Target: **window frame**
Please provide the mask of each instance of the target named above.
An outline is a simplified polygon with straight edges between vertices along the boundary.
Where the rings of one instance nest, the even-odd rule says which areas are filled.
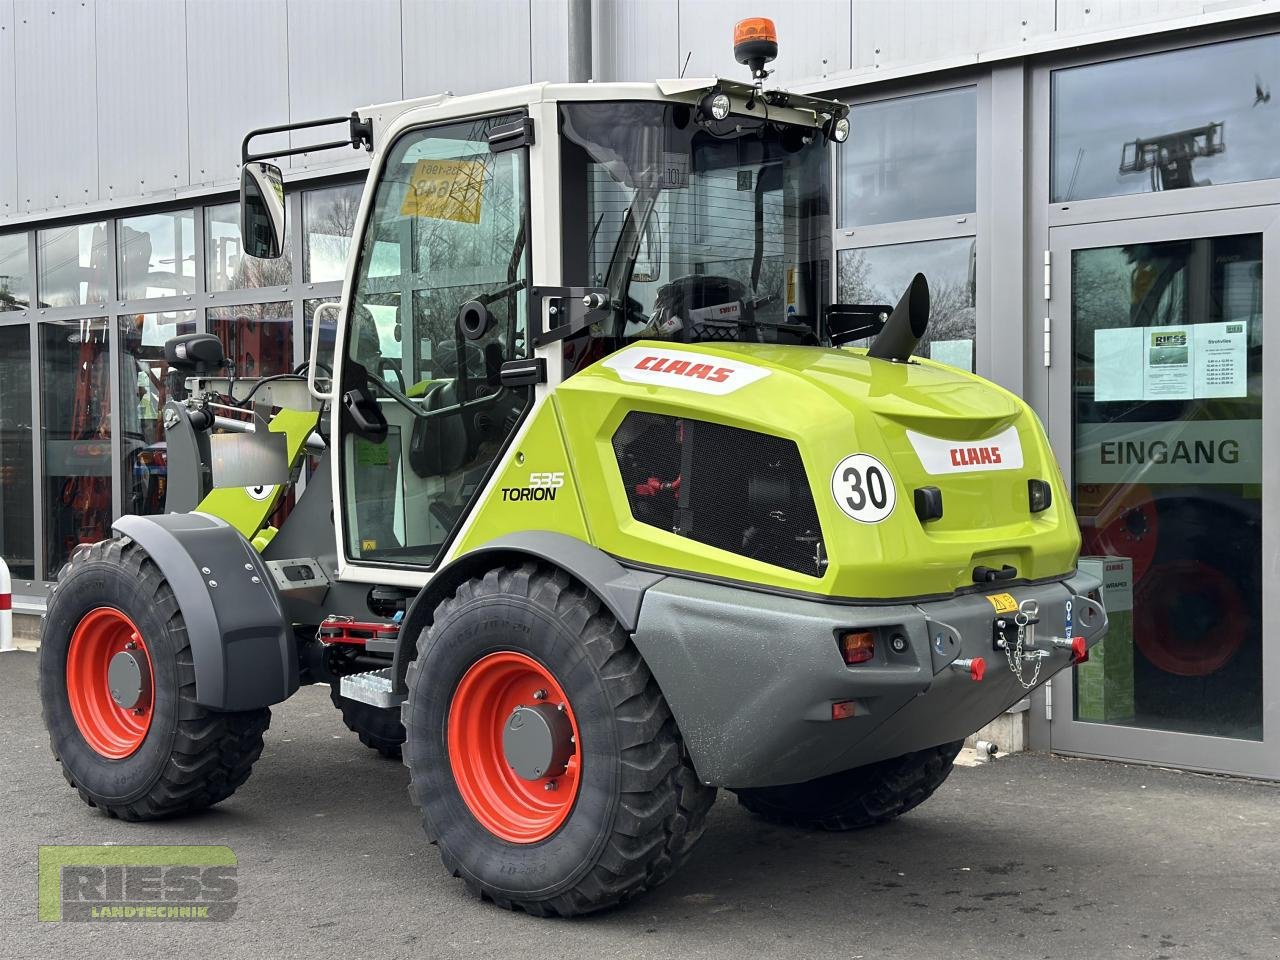
[[[837,300],[840,258],[842,251],[940,240],[970,238],[975,242],[976,270],[974,372],[985,377],[992,374],[991,342],[997,337],[991,321],[992,291],[988,281],[991,256],[988,225],[992,196],[992,76],[990,70],[955,72],[923,82],[918,80],[877,86],[860,94],[855,92],[841,97],[851,108],[919,95],[973,87],[976,95],[976,125],[975,210],[968,213],[850,227],[835,226],[833,243],[832,299]],[[843,168],[845,149],[839,146],[832,167],[833,222],[843,207]],[[856,126],[850,136],[857,136]]]

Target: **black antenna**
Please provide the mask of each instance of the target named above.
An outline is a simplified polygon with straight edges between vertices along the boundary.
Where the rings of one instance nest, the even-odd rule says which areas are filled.
[[[691,55],[692,51],[690,50],[687,54],[683,65],[679,73],[679,79],[682,79],[687,68]]]

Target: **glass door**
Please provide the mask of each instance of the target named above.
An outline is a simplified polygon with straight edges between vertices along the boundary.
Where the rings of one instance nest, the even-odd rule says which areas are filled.
[[[1280,711],[1277,707],[1277,626],[1263,599],[1280,589],[1272,518],[1277,453],[1263,425],[1280,422],[1265,410],[1277,402],[1276,390],[1263,384],[1279,336],[1264,332],[1264,315],[1277,315],[1277,207],[1055,228],[1051,234],[1053,359],[1050,374],[1050,433],[1070,486],[1083,535],[1082,565],[1102,577],[1112,630],[1090,660],[1055,680],[1051,698],[1051,747],[1059,751],[1266,777],[1280,777]]]

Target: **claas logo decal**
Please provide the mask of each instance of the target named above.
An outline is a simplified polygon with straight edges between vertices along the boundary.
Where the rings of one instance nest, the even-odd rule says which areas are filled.
[[[1023,453],[1016,427],[1011,426],[994,436],[972,442],[961,442],[956,440],[933,437],[908,430],[907,435],[926,473],[934,475],[983,471],[1022,469]]]
[[[996,445],[988,446],[971,446],[953,447],[950,451],[950,459],[953,466],[960,467],[975,465],[998,465],[1002,463],[1000,447]]]
[[[657,386],[673,387],[706,394],[723,395],[733,392],[768,376],[770,371],[762,367],[732,359],[680,350],[638,345],[623,350],[603,360],[602,365],[614,371],[625,382]]]
[[[734,370],[730,367],[715,367],[706,363],[693,363],[687,360],[681,360],[650,354],[641,359],[636,365],[636,369],[693,377],[718,383],[726,382]]]

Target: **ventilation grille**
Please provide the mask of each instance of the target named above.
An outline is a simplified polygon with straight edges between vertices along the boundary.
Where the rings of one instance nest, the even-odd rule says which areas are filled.
[[[794,441],[711,422],[634,411],[623,420],[612,440],[633,517],[639,521],[713,547],[818,578],[827,566],[813,497]]]

